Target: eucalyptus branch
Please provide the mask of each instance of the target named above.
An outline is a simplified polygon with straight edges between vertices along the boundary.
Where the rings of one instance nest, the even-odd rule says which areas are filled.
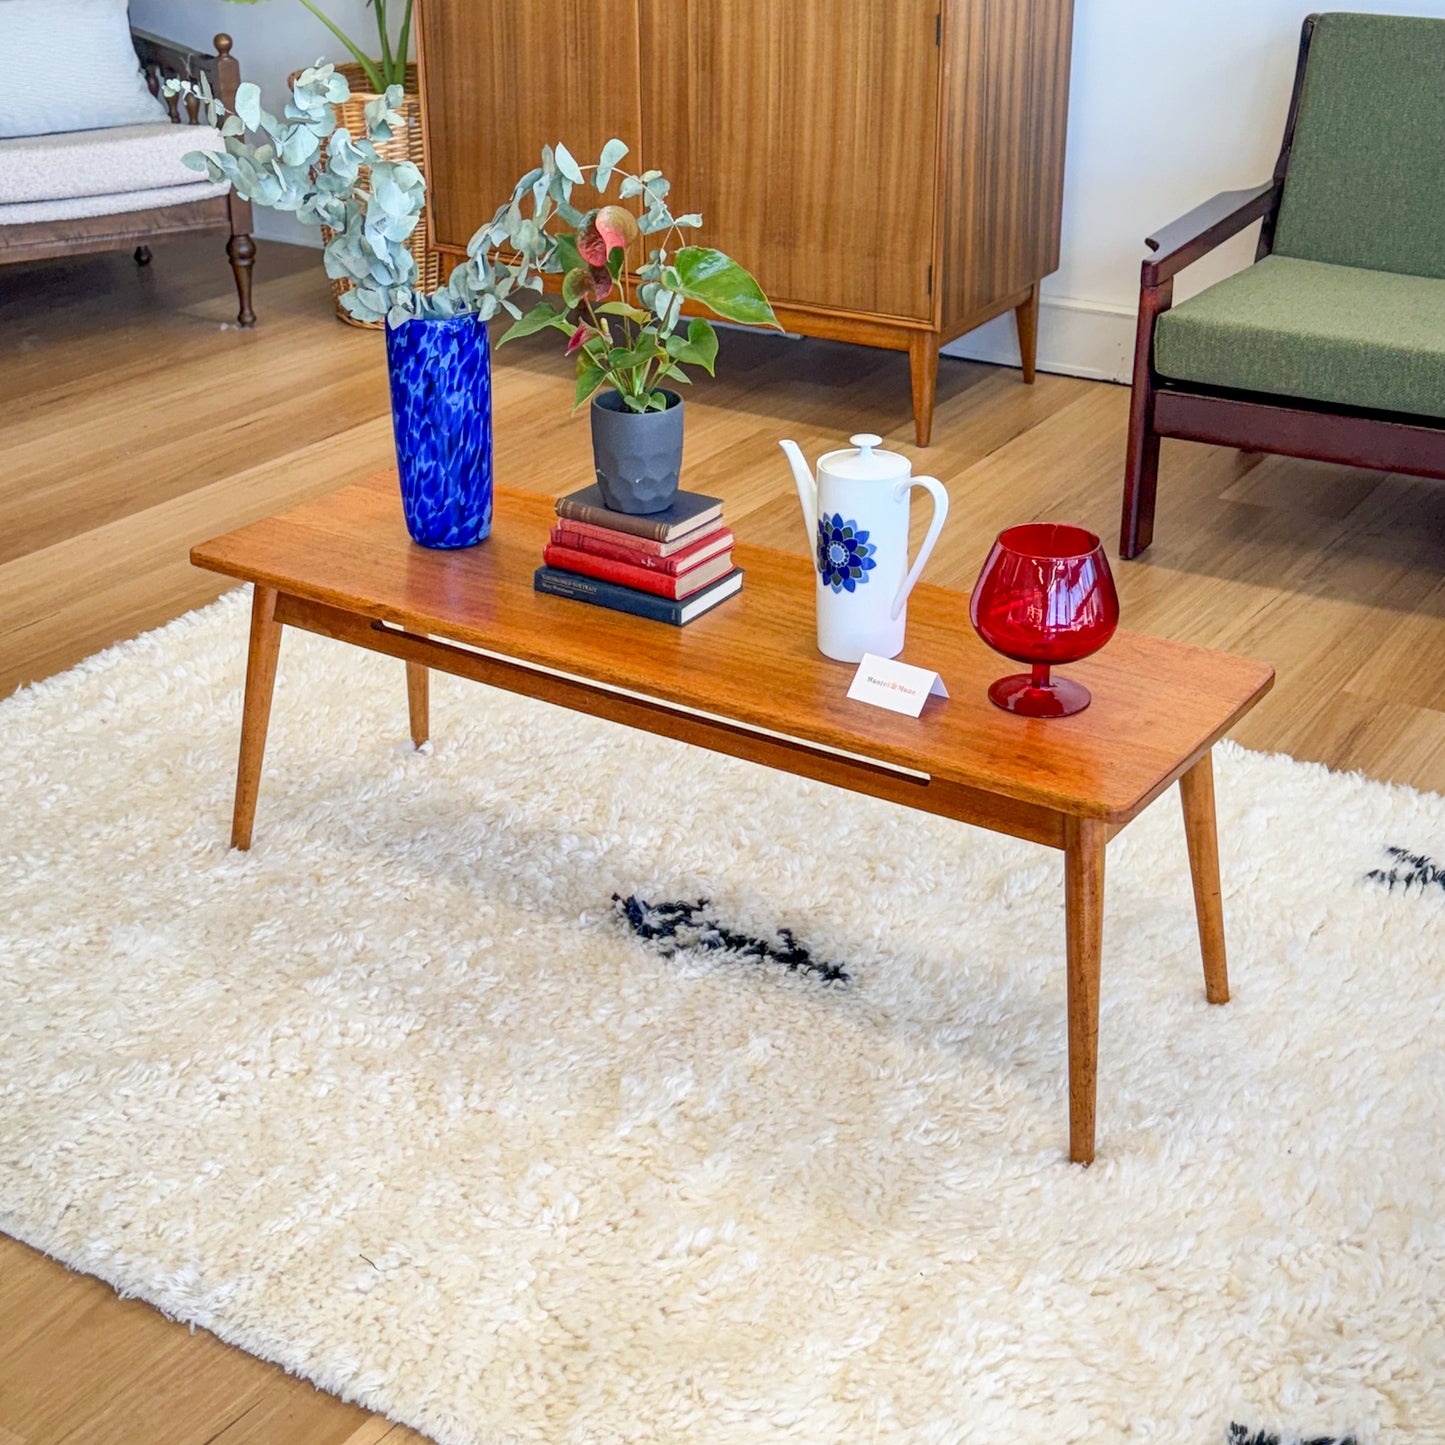
[[[341,303],[354,317],[398,327],[412,320],[443,320],[470,314],[484,322],[505,311],[514,321],[497,344],[550,327],[568,335],[568,355],[576,355],[578,406],[607,384],[635,411],[664,409],[664,380],[690,381],[683,366],[698,366],[712,375],[718,344],[712,324],[695,316],[681,332],[683,301],[701,303],[729,321],[778,327],[770,305],[750,273],[720,251],[696,245],[671,246],[702,217],[672,215],[665,203],[669,185],[659,172],[618,172],[626,145],[609,140],[597,164],[582,168],[563,145],[543,147],[542,164],[521,178],[491,220],[470,239],[467,259],[433,292],[418,290],[416,264],[408,244],[425,205],[425,179],[411,161],[386,161],[377,148],[404,126],[402,86],[393,84],[366,105],[364,138],[337,127],[334,107],[350,97],[349,85],[332,65],[319,64],[299,73],[281,119],[264,112],[255,83],[238,86],[233,115],[216,101],[206,82],[167,82],[166,94],[193,93],[221,123],[224,151],[190,152],[186,165],[230,183],[239,196],[333,231],[323,255],[329,276],[350,281]],[[523,291],[543,292],[545,275],[561,276],[561,307],[542,294],[525,314],[517,303]],[[584,213],[571,200],[588,177],[602,204]],[[605,198],[614,174],[620,177],[619,198],[642,198],[641,216]],[[643,263],[630,270],[626,256],[646,237],[648,248]],[[616,346],[610,317],[618,318],[624,345]],[[571,230],[553,224],[559,215]]]

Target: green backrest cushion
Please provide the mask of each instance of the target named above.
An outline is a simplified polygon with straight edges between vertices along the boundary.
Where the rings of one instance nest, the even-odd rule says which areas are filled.
[[[1318,18],[1309,52],[1302,99],[1273,249],[1277,254],[1335,264],[1439,278],[1445,277],[1445,20],[1330,12]]]

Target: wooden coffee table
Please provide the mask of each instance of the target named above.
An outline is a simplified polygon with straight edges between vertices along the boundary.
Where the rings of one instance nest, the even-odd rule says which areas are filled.
[[[1166,788],[1179,781],[1208,1000],[1222,1005],[1228,996],[1211,759],[1211,746],[1272,686],[1273,670],[1264,663],[1121,631],[1101,654],[1069,670],[1093,690],[1093,705],[1075,717],[1041,722],[1006,715],[986,700],[986,684],[1010,667],[973,635],[964,594],[922,584],[910,598],[907,660],[941,672],[952,696],[929,700],[920,719],[909,719],[846,698],[853,668],[826,660],[814,648],[814,582],[807,559],[766,549],[736,548],[747,578],[741,594],[681,630],[533,591],[532,580],[554,512],[548,498],[499,490],[491,538],[460,552],[429,551],[411,543],[404,530],[395,475],[382,474],[195,547],[194,564],[255,585],[232,838],[240,850],[250,846],[282,628],[295,626],[405,661],[412,738],[418,746],[428,737],[428,669],[438,669],[692,744],[1063,850],[1065,857],[1071,1160],[1088,1164],[1094,1157],[1098,1006],[1106,843]]]

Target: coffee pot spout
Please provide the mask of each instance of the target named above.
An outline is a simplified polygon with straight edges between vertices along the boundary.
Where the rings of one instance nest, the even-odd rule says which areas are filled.
[[[807,551],[811,558],[815,555],[817,544],[817,485],[812,471],[796,443],[790,440],[782,440],[779,444],[787,457],[793,473],[798,492],[807,534]]]

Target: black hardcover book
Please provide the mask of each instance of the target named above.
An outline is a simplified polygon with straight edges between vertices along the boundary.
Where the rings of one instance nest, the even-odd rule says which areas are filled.
[[[644,515],[634,515],[608,509],[598,485],[594,484],[575,493],[559,498],[555,504],[557,515],[566,520],[581,522],[665,543],[689,534],[721,516],[722,504],[720,499],[680,490],[669,507],[661,511]]]
[[[589,603],[676,626],[682,626],[738,592],[742,587],[743,572],[736,568],[715,582],[678,602],[619,584],[542,565],[534,573],[534,588],[539,592]]]

